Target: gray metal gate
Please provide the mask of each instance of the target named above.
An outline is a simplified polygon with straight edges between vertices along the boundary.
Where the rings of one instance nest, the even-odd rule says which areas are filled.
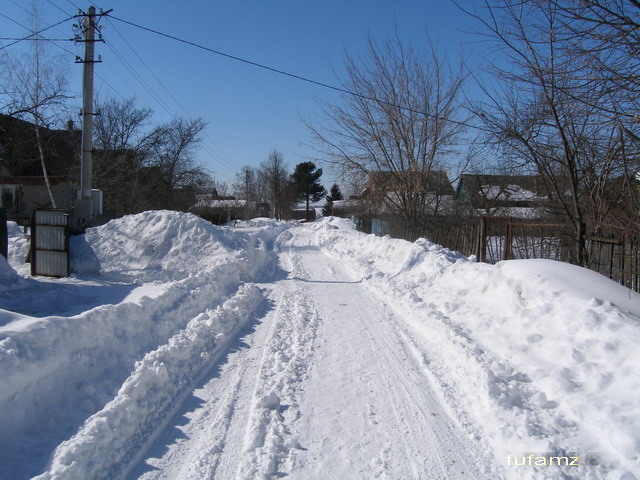
[[[35,210],[32,220],[31,237],[31,274],[55,277],[66,277],[69,273],[68,242],[68,222],[69,216],[67,210],[47,209]]]

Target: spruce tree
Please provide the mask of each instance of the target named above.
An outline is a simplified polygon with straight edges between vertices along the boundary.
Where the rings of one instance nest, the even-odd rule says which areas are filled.
[[[295,188],[296,199],[299,201],[306,200],[306,220],[310,221],[309,208],[310,202],[316,202],[326,195],[326,189],[319,183],[319,179],[323,173],[321,167],[319,170],[313,162],[303,162],[295,166],[295,172],[291,175],[291,181]]]
[[[339,200],[343,200],[344,198],[342,194],[338,185],[334,183],[330,190],[330,194],[326,198],[326,202],[323,208],[323,216],[329,216],[333,215],[333,205],[334,201]]]

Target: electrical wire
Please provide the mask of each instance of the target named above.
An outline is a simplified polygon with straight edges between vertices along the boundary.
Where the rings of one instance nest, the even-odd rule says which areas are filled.
[[[10,37],[0,37],[0,40],[9,41],[15,40],[24,41],[28,40],[29,41],[38,41],[59,42],[66,42],[73,41],[73,39],[65,38],[64,39],[48,38],[41,37],[36,39],[29,39]]]
[[[47,0],[47,2],[62,12],[66,14],[69,14],[61,8],[61,7],[54,3],[53,2],[52,0]],[[13,0],[10,1],[15,4],[13,1]]]
[[[190,120],[194,120],[186,109],[165,85],[162,81],[151,69],[142,56],[137,53],[137,52],[126,38],[117,28],[115,24],[107,17],[109,24],[134,54],[140,62],[149,72],[167,94],[184,113]],[[208,140],[221,154],[216,153],[209,145],[203,144],[203,146],[212,159],[220,163],[224,164],[225,167],[235,169],[242,168],[230,158],[220,148],[206,132],[205,135],[205,140]],[[177,116],[174,111],[172,116]],[[168,107],[168,103],[164,105]]]
[[[39,35],[46,31],[64,23],[75,18],[75,16],[71,16],[67,18],[49,26],[44,28],[25,37],[23,37],[9,44],[2,46],[0,46],[0,50],[5,49],[22,41],[30,39],[34,36]],[[19,25],[24,28],[20,23],[12,19],[6,15],[0,12],[0,16],[1,16]]]
[[[176,113],[171,108],[136,71],[122,55],[109,43],[105,42],[108,47],[122,64],[155,101],[173,118],[177,117]],[[32,33],[26,37],[5,39],[0,37],[0,39],[21,41],[28,40],[37,40],[50,42],[72,56],[78,57],[77,54],[52,42],[59,41],[74,41],[74,39],[52,39],[40,37],[39,34],[47,29],[55,27],[63,22],[50,26],[39,32],[35,32],[19,22],[3,14],[0,14],[27,31]],[[213,161],[223,164],[225,168],[239,168],[213,141],[206,133],[206,139],[216,147],[224,157],[222,157],[218,154],[207,144],[203,144],[203,148],[210,156]],[[138,54],[112,23],[110,22],[115,30],[163,88],[182,110],[191,118],[189,114],[186,110],[164,85],[161,81]],[[119,96],[124,99],[125,97],[115,89],[97,72],[95,72],[96,76],[108,87]],[[136,92],[115,69],[112,69],[125,85],[127,85],[132,91]],[[68,15],[61,7],[49,0],[46,1],[62,12]],[[29,13],[25,8],[11,0],[9,1],[26,12]],[[69,18],[76,18],[76,15],[69,15]],[[29,38],[38,35],[37,39]],[[72,3],[76,7],[78,6]]]
[[[365,95],[340,87],[315,80],[269,66],[233,55],[222,52],[200,44],[135,23],[109,14],[107,16],[121,22],[137,28],[208,52],[281,75],[348,95],[395,108],[411,113],[416,114],[466,127],[488,132],[491,132],[488,129],[475,125],[453,119],[440,117],[436,115]]]
[[[73,6],[79,11],[82,11],[82,9],[76,4],[70,0],[67,0],[67,2],[71,4]]]

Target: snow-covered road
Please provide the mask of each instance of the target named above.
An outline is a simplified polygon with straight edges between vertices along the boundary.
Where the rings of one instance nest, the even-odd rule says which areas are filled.
[[[546,479],[637,480],[640,476],[640,349],[640,296],[598,274],[576,266],[542,260],[510,261],[492,265],[479,263],[423,239],[410,242],[360,233],[346,219],[326,218],[309,225],[260,219],[219,228],[189,213],[154,211],[123,217],[71,239],[72,278],[51,280],[30,277],[24,259],[26,241],[15,224],[10,225],[9,263],[0,257],[0,479],[127,479],[272,479],[284,477],[299,479]]]
[[[479,450],[467,433],[451,416],[432,387],[427,370],[411,346],[415,340],[391,308],[366,290],[355,274],[319,249],[312,230],[300,228],[284,233],[279,242],[280,267],[287,275],[273,283],[260,285],[269,291],[269,308],[235,344],[179,412],[150,449],[143,464],[133,470],[131,478],[193,479],[262,478],[285,475],[298,479],[355,478],[460,479],[493,478],[490,456]]]

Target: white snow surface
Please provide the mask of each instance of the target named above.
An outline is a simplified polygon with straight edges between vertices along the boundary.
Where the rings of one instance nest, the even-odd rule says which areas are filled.
[[[547,260],[520,260],[483,265],[422,239],[413,243],[356,232],[349,220],[328,217],[306,226],[263,219],[218,228],[190,214],[157,211],[124,217],[70,239],[72,277],[58,280],[29,277],[24,258],[28,244],[17,225],[9,224],[9,261],[0,260],[0,478],[22,479],[153,478],[415,478],[419,479],[572,478],[623,480],[640,479],[640,350],[640,296],[592,271]],[[528,456],[581,456],[580,466],[514,466]]]

